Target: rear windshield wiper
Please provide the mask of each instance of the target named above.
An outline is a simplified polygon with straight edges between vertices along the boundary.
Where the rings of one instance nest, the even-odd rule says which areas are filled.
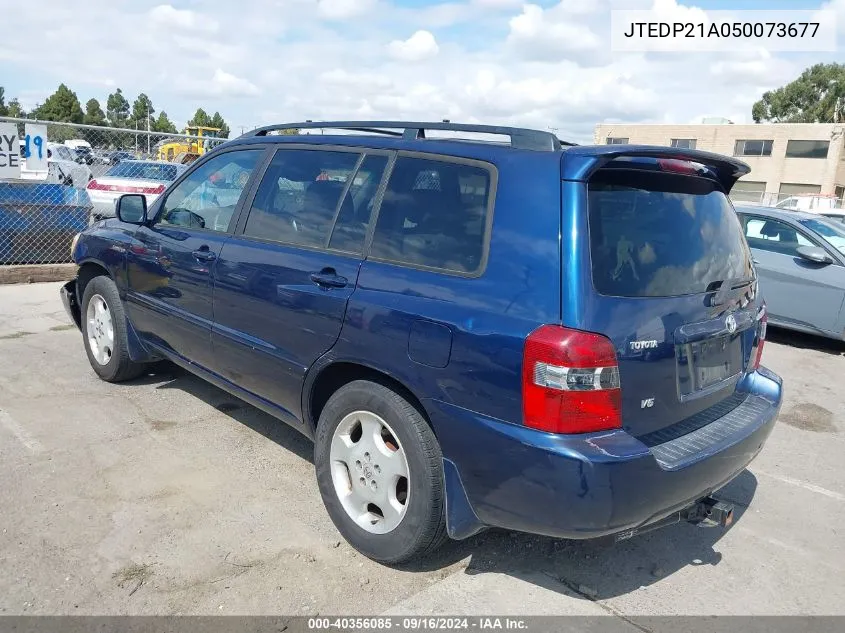
[[[705,292],[710,293],[715,293],[712,299],[712,305],[718,305],[724,302],[727,294],[731,291],[747,286],[755,281],[755,277],[737,277],[724,280],[717,280],[710,283]]]

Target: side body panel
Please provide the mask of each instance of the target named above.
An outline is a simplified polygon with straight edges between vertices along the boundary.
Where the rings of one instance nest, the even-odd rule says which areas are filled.
[[[353,293],[361,257],[316,251],[232,236],[224,245],[214,273],[214,322],[211,336],[215,365],[223,377],[290,412],[299,419],[302,387],[306,372],[318,358],[332,347],[340,333],[348,299]],[[347,281],[343,287],[318,286],[310,277],[328,269]]]
[[[432,398],[516,424],[521,424],[521,368],[524,337],[541,324],[560,322],[560,213],[559,164],[554,155],[529,152],[513,152],[497,162],[498,180],[487,264],[478,277],[467,277],[368,259],[361,265],[356,292],[352,293],[340,339],[322,362],[339,361],[358,362],[381,370],[408,386],[419,397]]]

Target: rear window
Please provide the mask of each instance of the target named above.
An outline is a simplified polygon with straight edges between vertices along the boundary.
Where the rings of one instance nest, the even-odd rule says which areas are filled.
[[[124,161],[117,164],[107,171],[106,176],[135,179],[160,181],[163,182],[171,182],[176,179],[178,172],[178,168],[174,165],[128,161]]]
[[[614,170],[600,171],[589,184],[589,220],[593,281],[598,293],[612,296],[653,297],[695,294],[713,290],[728,280],[738,283],[750,280],[753,275],[749,252],[737,217],[727,197],[715,182],[708,179],[682,175],[656,173],[639,170]]]

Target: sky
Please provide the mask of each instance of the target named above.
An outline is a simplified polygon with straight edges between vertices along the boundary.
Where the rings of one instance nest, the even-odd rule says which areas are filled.
[[[765,91],[784,85],[813,63],[845,60],[845,0],[377,0],[88,0],[70,3],[65,0],[0,0],[0,10],[7,25],[0,48],[0,84],[6,88],[6,101],[17,96],[26,110],[41,102],[63,82],[76,92],[83,105],[93,96],[105,107],[106,96],[118,86],[131,101],[142,91],[180,127],[198,107],[222,113],[235,134],[259,125],[304,120],[372,119],[449,120],[555,129],[561,138],[588,143],[597,122],[689,123],[707,116],[724,116],[737,123],[751,122],[751,106]],[[834,9],[838,17],[839,50],[835,53],[778,53],[757,49],[740,52],[694,53],[621,53],[610,51],[610,9],[654,9],[680,16],[692,9]]]

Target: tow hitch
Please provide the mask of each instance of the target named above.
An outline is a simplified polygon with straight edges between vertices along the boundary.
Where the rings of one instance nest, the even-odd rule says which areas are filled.
[[[681,513],[683,519],[700,527],[727,527],[732,524],[734,508],[733,504],[718,500],[712,497],[708,497],[701,500],[697,503]]]
[[[659,521],[637,528],[629,529],[616,534],[611,538],[618,542],[664,527],[686,521],[701,527],[727,527],[732,524],[734,508],[733,504],[710,497],[706,497],[693,505],[683,510],[675,512]]]

